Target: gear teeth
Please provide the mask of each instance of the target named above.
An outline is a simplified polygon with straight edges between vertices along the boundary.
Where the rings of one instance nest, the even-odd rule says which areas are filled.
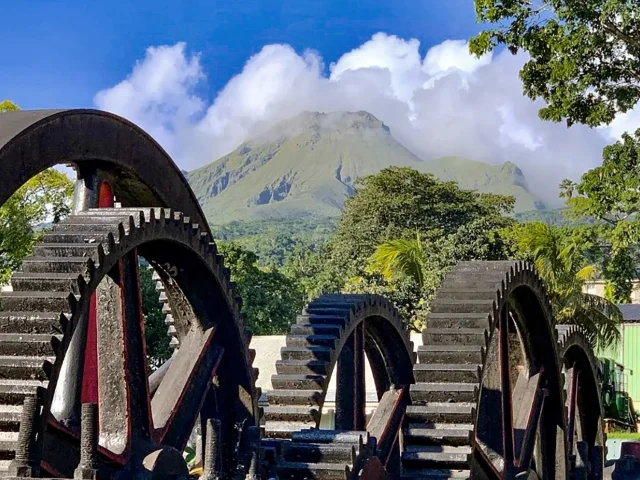
[[[62,344],[61,340],[57,337],[53,336],[55,337],[52,337],[50,343],[53,351],[56,356],[59,356],[62,352]]]
[[[320,296],[308,304],[292,326],[276,366],[277,374],[272,376],[273,390],[266,392],[268,405],[265,409],[265,448],[274,453],[282,446],[282,455],[272,455],[276,462],[275,468],[281,478],[299,478],[307,472],[310,478],[323,478],[330,472],[341,472],[339,478],[351,478],[343,476],[345,472],[358,471],[365,460],[375,452],[375,441],[367,437],[365,432],[336,432],[315,430],[318,426],[328,383],[329,373],[333,370],[343,346],[355,328],[368,318],[375,317],[387,323],[386,332],[395,332],[406,348],[406,362],[406,386],[414,380],[410,367],[415,361],[415,355],[408,331],[395,306],[380,295],[363,295],[335,294]],[[310,432],[321,432],[329,436],[325,439],[296,436],[310,426]],[[351,443],[336,443],[336,435],[352,435]],[[361,434],[367,438],[367,443],[363,443]],[[397,366],[399,372],[405,367]],[[329,478],[338,478],[332,473]]]
[[[448,273],[437,291],[429,321],[437,322],[432,313],[437,312],[439,325],[431,327],[423,333],[424,344],[418,348],[418,362],[415,366],[416,383],[411,386],[411,405],[407,407],[404,431],[404,447],[402,462],[406,478],[452,478],[442,472],[456,473],[455,478],[470,478],[472,448],[475,443],[475,427],[477,416],[476,402],[479,397],[487,356],[502,309],[516,287],[525,285],[533,290],[545,310],[548,300],[539,286],[539,280],[532,264],[525,262],[504,262],[470,261],[459,263]],[[481,312],[483,301],[486,306],[487,320],[483,328],[471,330],[468,326],[480,327],[482,317]],[[552,317],[548,315],[545,320],[551,321]]]
[[[0,294],[4,311],[0,310],[0,331],[7,371],[11,384],[0,393],[0,407],[21,404],[25,395],[37,394],[43,399],[50,397],[48,381],[52,379],[51,388],[55,388],[56,372],[67,347],[69,334],[76,321],[76,316],[84,313],[78,309],[87,307],[86,297],[106,274],[105,270],[120,258],[131,246],[156,238],[162,224],[172,219],[177,223],[168,226],[174,230],[171,239],[182,241],[203,258],[221,286],[238,331],[244,331],[244,323],[230,288],[228,276],[221,269],[223,262],[209,236],[182,214],[163,208],[96,209],[73,215],[55,225],[33,249],[38,252],[24,260],[20,281],[25,290]],[[261,392],[254,387],[258,370],[247,364],[241,388],[251,390],[252,404],[243,399],[243,414],[249,408],[254,418],[245,421],[259,421],[258,399]],[[162,301],[169,309],[165,321],[173,336],[170,343],[174,347],[179,347],[178,332],[169,305],[171,289],[166,290],[156,283]],[[14,446],[12,442],[0,442],[0,456],[11,458]],[[183,230],[175,230],[182,223],[185,235],[179,240],[174,236]],[[18,370],[31,377],[17,379]],[[160,276],[154,271],[154,281],[161,282]],[[9,310],[8,305],[22,308]],[[246,350],[247,360],[253,355]],[[44,285],[43,291],[36,290]]]
[[[52,375],[54,370],[54,366],[53,363],[46,359],[43,363],[42,368],[47,379],[50,379]]]

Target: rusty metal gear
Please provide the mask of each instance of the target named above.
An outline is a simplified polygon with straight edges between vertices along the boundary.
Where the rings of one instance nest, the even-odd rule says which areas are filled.
[[[370,457],[381,456],[385,467],[393,459],[392,451],[396,448],[403,414],[406,388],[413,382],[412,367],[415,357],[406,327],[394,305],[379,295],[323,295],[309,304],[292,327],[276,365],[277,374],[272,377],[273,390],[267,392],[269,404],[264,410],[266,439],[263,443],[268,458],[275,466],[275,473],[281,478],[356,478]],[[334,430],[319,430],[320,419],[332,373],[336,374],[336,417]],[[365,355],[370,363],[380,404],[369,423],[365,425]]]
[[[407,407],[404,433],[403,478],[514,478],[516,474],[558,479],[566,478],[567,466],[565,437],[564,398],[551,308],[543,285],[532,266],[524,262],[460,262],[446,277],[432,304],[414,372],[416,382],[410,389],[412,404]]]
[[[182,314],[191,313],[190,326],[184,337],[185,345],[174,357],[152,399],[147,395],[144,348],[140,341],[140,325],[133,285],[120,283],[125,298],[134,304],[121,313],[117,304],[108,304],[102,312],[101,361],[100,392],[101,426],[97,468],[104,476],[139,463],[154,445],[181,451],[200,411],[222,418],[227,460],[238,454],[228,448],[239,441],[236,427],[255,425],[258,414],[254,383],[256,374],[252,367],[238,301],[228,274],[208,234],[181,214],[163,209],[101,209],[81,212],[54,226],[11,279],[15,291],[2,294],[2,330],[0,342],[5,380],[0,381],[0,408],[6,419],[0,426],[6,432],[17,431],[23,398],[34,394],[42,406],[39,423],[44,431],[38,442],[43,469],[49,474],[70,477],[78,463],[78,411],[79,407],[77,358],[68,359],[69,345],[80,335],[88,313],[91,294],[104,288],[105,283],[117,284],[137,268],[130,255],[135,252],[147,259],[159,271],[168,272],[190,306]],[[7,440],[2,451],[6,460],[12,456],[15,443]],[[203,395],[216,368],[221,372],[205,399]],[[122,328],[113,322],[119,311],[125,323]],[[119,358],[116,345],[120,342],[128,353]],[[115,341],[119,327],[124,337]],[[118,432],[129,429],[122,439]]]
[[[575,478],[599,479],[603,477],[605,454],[605,441],[602,399],[599,380],[596,367],[597,361],[594,353],[583,330],[576,325],[561,325],[556,328],[558,335],[558,354],[565,379],[566,412],[567,424],[567,437],[571,475]]]

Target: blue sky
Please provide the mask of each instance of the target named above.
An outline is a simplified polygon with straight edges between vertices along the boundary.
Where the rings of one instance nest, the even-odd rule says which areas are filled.
[[[453,155],[495,164],[514,161],[525,173],[531,189],[543,198],[557,198],[557,185],[564,178],[577,179],[586,170],[601,163],[601,148],[640,122],[640,109],[615,121],[611,128],[596,130],[540,121],[537,113],[542,104],[524,97],[518,74],[527,59],[526,53],[492,52],[479,59],[469,54],[467,39],[479,32],[472,0],[207,0],[111,0],[102,2],[33,0],[2,2],[0,38],[0,99],[9,98],[24,108],[97,108],[116,113],[139,125],[160,142],[182,168],[189,170],[208,164],[281,121],[305,110],[325,112],[367,110],[388,125],[394,138],[424,160]]]
[[[30,0],[25,2],[3,2],[0,35],[0,97],[12,99],[24,108],[89,107],[96,92],[114,84],[126,76],[137,59],[143,58],[147,46],[186,42],[189,50],[202,53],[202,68],[207,74],[207,84],[199,86],[201,95],[210,100],[234,74],[238,74],[246,60],[266,44],[287,43],[299,51],[310,48],[320,51],[327,64],[335,61],[344,53],[362,44],[379,30],[407,38],[414,37],[420,39],[422,54],[430,46],[449,38],[466,38],[478,31],[472,0],[239,0],[233,2],[214,0],[192,0],[185,2],[174,0],[110,0],[105,2]]]

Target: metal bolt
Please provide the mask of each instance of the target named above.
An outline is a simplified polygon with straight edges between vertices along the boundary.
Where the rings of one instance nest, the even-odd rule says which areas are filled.
[[[201,480],[219,480],[221,477],[220,446],[221,424],[220,420],[212,418],[206,418],[205,444],[204,465],[204,471]]]
[[[36,448],[37,422],[39,418],[39,399],[35,396],[27,396],[24,400],[19,432],[15,456],[9,467],[9,475],[17,477],[38,477],[40,472],[38,453]]]
[[[93,403],[86,403],[82,405],[81,428],[80,461],[78,466],[74,472],[74,479],[81,480],[95,480],[97,473],[96,467],[97,462],[98,426],[97,404]]]
[[[247,475],[245,476],[245,480],[260,480],[261,478],[259,472],[261,457],[261,439],[260,428],[257,426],[252,426],[247,428],[248,439],[250,447],[250,454],[251,456]]]

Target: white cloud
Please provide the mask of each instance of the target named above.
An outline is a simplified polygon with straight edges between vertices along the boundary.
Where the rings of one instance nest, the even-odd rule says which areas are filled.
[[[134,66],[132,73],[123,81],[111,88],[101,91],[95,96],[94,101],[98,108],[118,114],[145,128],[157,141],[170,151],[177,149],[175,136],[178,129],[191,126],[190,120],[205,107],[205,103],[192,92],[199,81],[205,78],[198,56],[185,57],[186,44],[181,42],[173,46],[148,47],[145,58]]]
[[[136,64],[131,74],[121,83],[96,95],[96,106],[127,117],[150,132],[185,169],[192,169],[214,160],[272,124],[303,111],[367,110],[390,126],[394,136],[416,154],[426,159],[447,155],[457,155],[493,163],[513,161],[525,171],[533,189],[546,197],[555,196],[558,183],[565,177],[578,178],[581,173],[600,163],[602,149],[612,136],[638,122],[640,111],[620,118],[610,128],[593,130],[579,125],[568,130],[564,125],[540,121],[537,112],[541,105],[524,97],[518,73],[526,58],[521,55],[513,56],[507,52],[477,58],[469,54],[466,40],[448,40],[429,49],[425,56],[421,57],[419,40],[378,33],[358,48],[346,53],[330,67],[327,77],[320,53],[309,51],[299,54],[286,44],[267,45],[257,54],[248,59],[242,71],[231,79],[209,106],[194,93],[204,75],[197,55],[187,55],[184,43],[149,48],[144,59]]]

